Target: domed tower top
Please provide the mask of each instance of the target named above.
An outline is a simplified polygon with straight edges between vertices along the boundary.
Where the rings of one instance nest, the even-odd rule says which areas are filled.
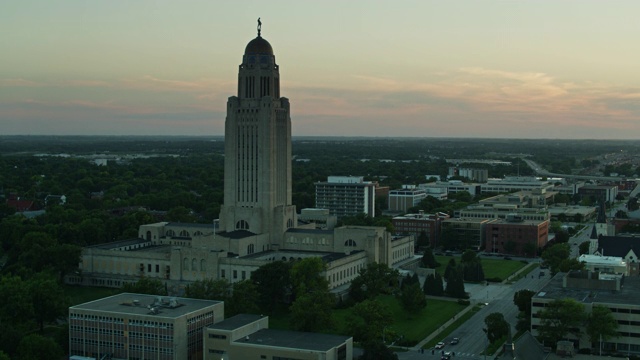
[[[261,37],[261,22],[259,17],[258,19],[258,24],[257,29],[258,35],[256,38],[249,42],[245,49],[244,55],[273,55],[273,50],[269,42]]]
[[[266,96],[270,96],[275,99],[280,98],[279,81],[279,69],[276,63],[272,48],[268,41],[261,37],[261,22],[259,17],[257,29],[258,36],[247,44],[243,57],[242,63],[239,67],[238,90],[238,97],[242,99],[260,99]]]

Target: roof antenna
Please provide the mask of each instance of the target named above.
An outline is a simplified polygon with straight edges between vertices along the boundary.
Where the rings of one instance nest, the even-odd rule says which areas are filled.
[[[258,23],[257,27],[258,37],[262,36],[261,35],[261,28],[262,22],[261,24],[260,16],[257,21]]]

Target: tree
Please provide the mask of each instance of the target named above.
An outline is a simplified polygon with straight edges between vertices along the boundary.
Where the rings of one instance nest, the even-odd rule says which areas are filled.
[[[499,313],[492,313],[486,317],[485,316],[486,334],[488,339],[490,343],[493,343],[500,339],[509,335],[510,331],[510,327],[509,323],[505,320],[503,314]]]
[[[542,258],[544,263],[548,265],[552,274],[556,274],[559,270],[561,264],[563,260],[567,260],[570,255],[570,246],[566,243],[559,243],[561,244],[556,244],[548,248],[542,252]]]
[[[408,286],[414,284],[418,284],[419,287],[419,278],[417,274],[415,273],[412,275],[408,273],[402,278],[400,286],[400,290],[402,290]]]
[[[548,344],[553,344],[571,334],[579,338],[580,334],[579,328],[583,323],[585,318],[584,305],[570,298],[551,301],[544,309],[539,312],[540,324],[538,331],[542,339]]]
[[[227,301],[232,287],[226,279],[205,279],[203,280],[198,280],[186,286],[185,291],[185,296],[190,298],[210,300]]]
[[[457,267],[456,262],[454,258],[451,258],[448,263],[444,273],[444,279],[449,282],[449,278],[456,269]]]
[[[514,295],[513,303],[519,308],[518,321],[515,328],[519,331],[526,331],[530,329],[531,320],[531,300],[535,292],[531,290],[518,290]]]
[[[17,359],[22,360],[56,359],[60,359],[64,354],[62,348],[51,338],[36,334],[30,334],[23,338],[19,343],[17,349]]]
[[[428,246],[424,251],[423,256],[421,260],[420,266],[422,267],[434,269],[438,266],[440,265],[435,259],[432,249]]]
[[[524,289],[526,290],[520,290],[514,293],[514,296],[513,300],[514,304],[518,307],[519,311],[524,312],[527,316],[531,316],[531,300],[533,296],[536,292],[530,290]]]
[[[33,305],[31,301],[28,283],[24,281],[18,276],[3,276],[0,280],[0,299],[3,299],[0,303],[0,323],[7,324],[20,324],[24,323],[26,319],[32,319],[34,315]]]
[[[579,260],[575,258],[570,258],[572,259],[566,259],[562,260],[559,266],[559,271],[562,272],[569,272],[573,270],[584,270],[585,268],[585,264],[584,262],[580,262]]]
[[[270,313],[282,307],[292,290],[291,280],[289,271],[291,267],[290,262],[276,261],[264,265],[255,270],[251,275],[251,279],[256,285],[260,298],[260,306],[263,312]]]
[[[376,300],[365,300],[353,306],[352,314],[348,321],[349,333],[354,335],[354,340],[363,343],[374,343],[382,339],[384,329],[393,323],[393,316],[387,306]]]
[[[231,296],[227,298],[229,300],[225,305],[225,316],[230,317],[234,315],[242,313],[259,314],[260,310],[258,306],[260,295],[255,284],[250,280],[243,280],[233,284]]]
[[[587,317],[586,322],[586,333],[592,343],[605,341],[618,336],[618,322],[614,317],[610,309],[601,305],[593,305],[591,312]]]
[[[329,284],[325,277],[320,274],[325,269],[325,265],[321,259],[316,257],[311,258],[306,258],[295,263],[291,270],[291,278],[295,295],[295,300],[290,308],[291,312],[291,317],[290,321],[292,328],[300,331],[317,332],[323,330],[327,330],[333,328],[332,310],[336,300],[334,295],[329,290]]]
[[[463,277],[465,281],[476,282],[481,282],[485,280],[484,270],[480,261],[469,264],[465,264],[463,268],[464,269],[464,273]]]
[[[142,276],[136,283],[125,283],[122,287],[122,291],[126,292],[152,295],[167,296],[167,290],[165,286],[161,280]]]
[[[569,241],[570,237],[569,233],[565,230],[560,230],[560,231],[555,233],[555,242],[558,243],[566,243]]]
[[[423,287],[423,292],[425,295],[440,296],[444,296],[444,291],[442,277],[437,273],[434,275],[428,275],[425,280]]]
[[[39,325],[41,333],[43,331],[45,322],[52,322],[62,317],[67,313],[69,305],[69,300],[65,295],[63,290],[54,277],[45,273],[40,273],[28,281],[28,286],[33,306],[34,316],[35,320]]]
[[[590,246],[590,241],[585,241],[579,244],[579,254],[581,255],[585,254],[589,254]]]
[[[310,257],[298,261],[294,263],[290,271],[291,282],[293,287],[294,295],[297,296],[310,292],[328,290],[328,280],[323,276],[321,276],[321,272],[325,270],[325,265],[321,258],[317,257]]]
[[[424,308],[427,304],[425,296],[421,288],[419,283],[413,283],[406,286],[401,290],[400,295],[400,300],[403,307],[406,312],[410,314],[414,314],[418,312]]]
[[[357,359],[362,360],[398,360],[397,354],[387,347],[382,341],[381,340],[369,342],[363,344],[363,354]]]
[[[416,246],[419,248],[425,248],[429,246],[429,239],[425,231],[421,231],[417,238],[417,242]]]
[[[461,266],[457,268],[452,268],[449,273],[447,280],[447,284],[445,289],[445,293],[450,296],[458,298],[468,298],[464,287],[463,270],[464,268]]]
[[[290,324],[294,330],[310,332],[319,332],[329,330],[333,328],[334,322],[332,317],[333,307],[336,301],[335,296],[327,290],[325,292],[319,289],[313,291],[298,295],[290,308],[291,313]]]
[[[367,265],[367,267],[360,270],[359,276],[354,279],[351,283],[349,290],[350,297],[357,302],[367,299],[375,298],[377,295],[385,293],[388,294],[398,288],[398,281],[399,273],[397,270],[389,268],[387,264],[374,262]]]

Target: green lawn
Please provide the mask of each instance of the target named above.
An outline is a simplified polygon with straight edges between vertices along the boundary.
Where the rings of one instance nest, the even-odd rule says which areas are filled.
[[[485,278],[496,278],[505,279],[520,269],[528,265],[518,260],[491,259],[481,258]],[[435,270],[443,276],[447,265],[451,258],[454,258],[458,265],[460,262],[460,256],[435,256],[436,261],[441,265]]]
[[[444,323],[464,309],[466,306],[458,304],[456,301],[438,300],[428,299],[426,307],[419,313],[407,314],[393,295],[381,295],[377,299],[388,306],[393,315],[395,321],[393,325],[387,328],[386,333],[390,338],[394,334],[398,335],[403,335],[407,342],[412,344],[416,344],[437,329]],[[334,320],[336,323],[336,328],[333,333],[350,336],[347,325],[351,312],[351,308],[345,309],[338,309],[334,311]],[[289,329],[289,318],[288,314],[277,314],[269,316],[269,327],[276,329]]]

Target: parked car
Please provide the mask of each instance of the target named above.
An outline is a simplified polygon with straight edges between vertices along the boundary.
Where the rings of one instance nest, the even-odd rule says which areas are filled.
[[[445,343],[443,342],[438,342],[435,347],[437,349],[442,349],[445,345]]]
[[[456,338],[453,338],[450,342],[451,345],[454,345],[459,343],[459,338],[455,337]]]

